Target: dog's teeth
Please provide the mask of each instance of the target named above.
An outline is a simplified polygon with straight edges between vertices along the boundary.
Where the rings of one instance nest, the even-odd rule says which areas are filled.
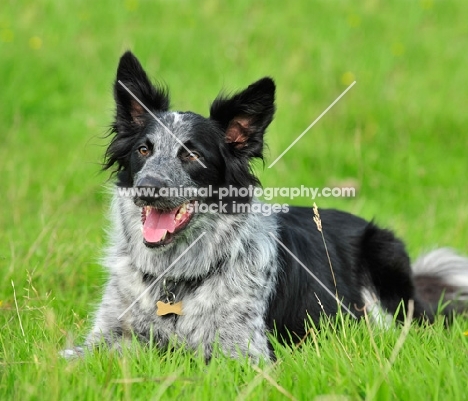
[[[167,229],[161,238],[161,240],[159,241],[161,241],[165,240],[167,232]]]
[[[178,221],[182,218],[182,214],[180,212],[176,215],[175,220]]]
[[[182,215],[186,213],[187,208],[187,204],[183,204],[179,211],[179,215],[180,214]]]
[[[151,208],[150,206],[146,206],[145,209],[145,213],[147,217],[151,212]]]

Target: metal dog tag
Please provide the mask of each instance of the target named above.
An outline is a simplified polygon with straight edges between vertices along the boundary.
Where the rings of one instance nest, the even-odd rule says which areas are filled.
[[[182,310],[182,303],[181,301],[176,303],[167,303],[160,301],[159,300],[156,304],[157,308],[157,315],[160,316],[164,316],[170,314],[183,315]]]

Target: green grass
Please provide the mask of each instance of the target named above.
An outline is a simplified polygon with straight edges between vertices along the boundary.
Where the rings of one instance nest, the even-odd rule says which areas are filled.
[[[105,237],[107,199],[104,188],[108,175],[98,173],[106,140],[102,139],[113,114],[112,84],[119,55],[130,47],[154,77],[170,85],[173,108],[207,114],[208,106],[220,89],[237,90],[265,75],[273,76],[278,84],[277,115],[269,130],[267,166],[354,80],[358,81],[348,94],[271,169],[258,169],[264,186],[328,186],[352,180],[360,187],[355,199],[318,198],[318,208],[336,207],[369,218],[395,230],[406,241],[412,258],[434,246],[450,246],[466,253],[468,226],[467,150],[468,145],[466,21],[468,17],[468,2],[459,1],[301,1],[290,3],[271,1],[225,3],[181,0],[99,2],[5,1],[0,5],[0,116],[1,128],[0,167],[2,207],[0,213],[0,400],[120,399],[284,399],[283,390],[300,400],[328,394],[328,399],[467,399],[468,365],[468,321],[458,318],[453,326],[412,327],[387,376],[383,373],[403,328],[382,332],[372,331],[363,323],[334,323],[312,336],[300,350],[278,349],[279,363],[261,367],[263,374],[246,362],[219,358],[207,366],[194,354],[181,349],[167,354],[140,346],[121,357],[108,353],[89,355],[85,360],[68,363],[56,355],[65,345],[80,342],[90,326],[91,314],[100,297],[105,275],[98,263]],[[295,204],[312,204],[311,199],[296,199]]]

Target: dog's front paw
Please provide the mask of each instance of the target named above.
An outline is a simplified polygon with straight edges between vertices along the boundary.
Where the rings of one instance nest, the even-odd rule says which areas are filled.
[[[71,360],[79,358],[84,356],[84,352],[85,352],[83,347],[74,347],[71,349],[66,349],[59,352],[59,355],[64,358],[68,360]]]

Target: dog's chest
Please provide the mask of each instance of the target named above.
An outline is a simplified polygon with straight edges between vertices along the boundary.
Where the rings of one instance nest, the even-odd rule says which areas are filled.
[[[248,321],[254,308],[260,309],[255,315],[262,315],[266,300],[257,297],[258,291],[253,291],[253,288],[234,288],[227,283],[219,276],[213,276],[200,282],[184,283],[168,286],[166,291],[163,286],[158,286],[156,290],[140,301],[139,306],[132,311],[129,322],[132,330],[148,340],[152,337],[161,346],[165,346],[171,341],[175,341],[195,347],[201,344],[213,343],[219,333],[220,328],[228,326],[249,326]],[[158,314],[158,302],[181,303],[181,314],[169,313],[162,316]],[[173,298],[167,299],[167,292],[174,295]]]
[[[233,295],[223,281],[215,277],[203,281],[181,282],[172,282],[156,284],[154,290],[143,296],[136,307],[128,317],[128,322],[134,332],[148,339],[152,334],[155,340],[164,345],[172,338],[176,338],[181,341],[190,344],[197,344],[201,342],[213,341],[219,327],[225,318],[231,314],[230,310],[236,307],[232,304]],[[180,306],[175,311],[171,309],[170,304]]]

